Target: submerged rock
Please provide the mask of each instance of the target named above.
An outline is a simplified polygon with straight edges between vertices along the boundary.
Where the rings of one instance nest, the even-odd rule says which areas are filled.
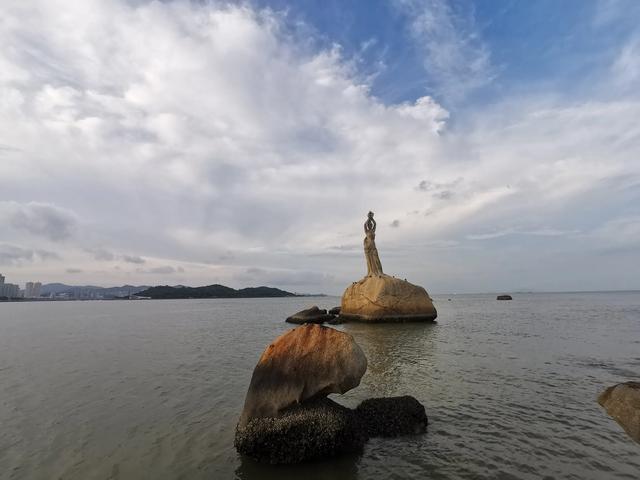
[[[311,307],[311,308],[300,311],[289,317],[285,321],[289,323],[299,324],[310,323],[314,323],[319,324],[327,322],[334,319],[334,315],[328,314],[326,309],[320,309],[316,306]]]
[[[245,427],[251,419],[267,417],[276,417],[287,408],[307,400],[325,397],[332,393],[344,393],[358,385],[367,368],[367,360],[363,352],[351,335],[331,328],[313,324],[306,324],[289,331],[279,337],[265,349],[254,370],[245,400],[244,408],[239,421],[239,427]]]
[[[236,430],[235,445],[237,451],[252,458],[257,461],[275,464],[288,464],[335,456],[346,453],[361,451],[369,437],[393,437],[401,435],[425,433],[427,424],[427,418],[424,407],[413,397],[404,397],[378,398],[366,400],[353,410],[340,405],[327,398],[309,401],[283,410],[278,417],[251,419],[245,427],[238,426]]]
[[[616,422],[620,424],[627,434],[637,442],[640,443],[640,382],[629,382],[618,384],[608,388],[598,397],[598,402]]]
[[[437,312],[426,290],[421,287],[385,274],[364,277],[347,288],[342,297],[340,316],[349,321],[380,322],[427,321],[436,320]]]
[[[498,295],[497,298],[497,300],[512,300],[512,296],[510,295]]]
[[[425,433],[428,421],[424,406],[411,396],[401,396],[399,397],[373,398],[363,401],[356,409],[359,422],[370,437],[392,437],[403,435]]]
[[[334,456],[345,453],[360,451],[368,438],[364,430],[360,425],[354,411],[342,406],[326,397],[284,410],[277,418],[257,418],[250,420],[246,426],[237,428],[235,442],[237,451],[261,462],[276,464],[287,464]]]

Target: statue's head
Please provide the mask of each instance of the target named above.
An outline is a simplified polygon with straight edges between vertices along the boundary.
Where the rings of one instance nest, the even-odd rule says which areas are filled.
[[[368,214],[368,218],[372,219],[374,215],[375,214],[371,211],[369,211]]]

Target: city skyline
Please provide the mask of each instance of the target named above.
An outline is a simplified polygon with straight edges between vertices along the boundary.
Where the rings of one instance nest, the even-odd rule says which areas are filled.
[[[0,42],[11,47],[0,51],[0,271],[15,282],[61,282],[73,285],[227,285],[233,287],[267,285],[291,291],[337,294],[365,271],[362,224],[371,209],[379,225],[376,240],[385,271],[424,286],[432,293],[519,291],[640,290],[636,267],[640,262],[640,34],[640,1],[501,2],[402,0],[356,2],[210,1],[89,0],[82,2],[10,0],[1,4]]]

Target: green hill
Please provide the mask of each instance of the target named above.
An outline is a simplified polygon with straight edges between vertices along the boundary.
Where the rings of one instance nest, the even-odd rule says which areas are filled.
[[[138,296],[147,297],[154,299],[176,299],[199,298],[254,298],[277,297],[290,297],[297,296],[293,293],[274,288],[262,286],[249,288],[245,288],[237,290],[223,285],[216,284],[212,285],[199,287],[171,286],[161,286],[151,287],[137,293]]]

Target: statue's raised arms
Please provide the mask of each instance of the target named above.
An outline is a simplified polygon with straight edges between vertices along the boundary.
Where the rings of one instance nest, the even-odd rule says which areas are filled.
[[[374,219],[374,213],[370,211],[367,216],[367,220],[364,224],[365,237],[364,242],[364,249],[367,266],[367,276],[378,276],[383,275],[383,272],[377,249],[375,243],[375,239],[376,223]]]

